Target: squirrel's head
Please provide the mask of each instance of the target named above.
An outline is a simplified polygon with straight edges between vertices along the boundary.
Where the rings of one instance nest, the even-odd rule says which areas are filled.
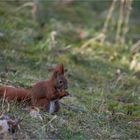
[[[65,72],[63,64],[58,64],[54,70],[53,75],[53,77],[52,75],[55,85],[56,89],[60,90],[64,90],[68,88],[67,78],[66,80],[65,76]]]

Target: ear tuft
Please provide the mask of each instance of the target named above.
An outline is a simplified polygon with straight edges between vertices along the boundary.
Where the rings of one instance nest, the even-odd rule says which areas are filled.
[[[54,71],[58,73],[59,74],[64,74],[64,68],[63,64],[57,64],[57,65]]]

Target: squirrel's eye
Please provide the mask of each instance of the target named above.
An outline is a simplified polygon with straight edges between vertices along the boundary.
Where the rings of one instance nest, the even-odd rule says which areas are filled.
[[[63,83],[63,81],[59,81],[59,83]]]

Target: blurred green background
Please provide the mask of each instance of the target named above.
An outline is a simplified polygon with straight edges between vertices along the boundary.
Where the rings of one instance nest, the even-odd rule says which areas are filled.
[[[10,102],[10,111],[6,113],[12,116],[15,114],[20,117],[24,118],[21,124],[21,130],[22,134],[17,133],[16,139],[21,139],[22,135],[28,139],[69,139],[74,140],[97,139],[108,140],[113,139],[136,140],[140,139],[140,79],[140,0],[81,0],[0,0],[0,85],[13,85],[19,87],[31,88],[34,83],[40,80],[48,79],[52,73],[50,70],[58,63],[63,63],[68,70],[67,76],[69,84],[69,91],[73,97],[62,99],[62,102],[77,109],[79,111],[67,110],[63,105],[55,120],[48,126],[48,122],[54,117],[45,112],[40,112],[43,117],[43,121],[34,119],[30,116],[28,111],[25,111],[21,105]],[[83,112],[79,110],[84,110]]]

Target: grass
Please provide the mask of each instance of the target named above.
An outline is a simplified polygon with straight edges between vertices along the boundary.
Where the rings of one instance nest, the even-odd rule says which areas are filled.
[[[98,23],[100,21],[95,22],[95,26],[92,25],[93,21],[91,17],[96,18],[96,16],[91,7],[87,4],[81,3],[81,7],[77,4],[70,8],[62,7],[55,9],[52,14],[57,16],[53,18],[48,17],[48,21],[42,32],[37,23],[31,18],[30,9],[22,9],[18,12],[15,12],[17,5],[13,3],[9,4],[6,2],[0,2],[0,13],[2,20],[0,20],[1,32],[4,32],[4,37],[0,38],[0,84],[7,84],[29,88],[38,80],[48,79],[51,74],[48,68],[58,63],[63,63],[68,70],[69,91],[73,97],[63,99],[63,102],[86,111],[86,113],[72,111],[62,107],[56,118],[49,125],[48,123],[54,116],[42,111],[41,113],[43,121],[32,118],[27,110],[24,110],[23,105],[15,103],[10,103],[10,111],[6,113],[11,116],[15,115],[23,118],[21,125],[21,129],[22,135],[17,134],[17,137],[24,137],[32,139],[63,139],[78,140],[91,139],[96,140],[100,139],[105,140],[118,139],[122,140],[129,139],[133,139],[137,140],[140,139],[140,100],[139,93],[140,85],[139,78],[135,75],[134,71],[130,71],[129,68],[131,57],[129,50],[129,44],[122,46],[116,46],[113,44],[109,44],[105,42],[102,46],[97,43],[93,43],[83,51],[80,46],[88,40],[92,35],[96,35],[97,31],[96,30],[101,26],[102,22]],[[58,34],[56,38],[57,42],[57,46],[53,49],[49,49],[50,40],[49,39],[52,30],[56,30]],[[79,32],[83,29],[89,33],[89,37],[82,40],[78,38]],[[43,40],[37,40],[36,37],[40,35],[40,31],[43,36]],[[117,68],[121,71],[119,79],[116,74]],[[70,46],[71,46],[70,50],[65,51],[66,46]],[[86,7],[88,6],[87,15],[83,7]],[[73,15],[75,10],[77,11],[77,15]],[[64,18],[64,17],[70,16],[69,20]],[[82,17],[86,20],[82,23]],[[25,2],[20,2],[19,5],[23,4]],[[91,15],[87,16],[89,12]],[[59,21],[59,16],[61,17]],[[56,9],[57,15],[55,12]]]

